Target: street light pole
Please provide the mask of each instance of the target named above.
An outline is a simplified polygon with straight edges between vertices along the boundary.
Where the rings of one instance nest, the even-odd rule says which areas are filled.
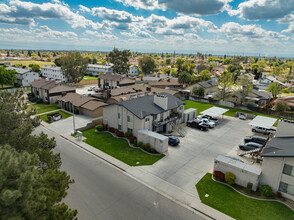
[[[75,120],[74,107],[73,102],[72,104],[73,118],[73,127],[74,133],[72,134],[75,134]]]

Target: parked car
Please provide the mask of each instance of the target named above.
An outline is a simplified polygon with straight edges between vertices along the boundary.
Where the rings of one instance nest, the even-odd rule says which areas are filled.
[[[94,91],[97,93],[105,91],[103,90],[105,89],[96,88]]]
[[[254,142],[251,142],[247,143],[243,143],[239,144],[239,146],[240,150],[247,151],[248,151],[256,149],[261,149],[263,146],[260,144]]]
[[[180,144],[180,141],[178,137],[172,136],[168,136],[169,140],[168,138],[168,144],[172,146],[176,146]]]
[[[214,128],[215,126],[215,122],[208,120],[210,119],[199,117],[198,116],[196,120],[198,120],[205,124],[210,128]]]
[[[204,123],[200,121],[200,122],[193,120],[195,121],[188,121],[187,124],[188,127],[193,127],[201,130],[202,131],[206,131],[208,130],[208,126],[204,124]]]
[[[95,87],[91,87],[87,90],[89,91],[93,91],[97,88]]]
[[[259,127],[253,127],[252,130],[252,132],[255,132],[265,134],[273,134],[277,131],[274,129],[270,129]]]
[[[244,120],[248,119],[247,118],[247,115],[244,113],[239,113],[239,119]]]
[[[254,142],[260,144],[264,146],[267,142],[269,138],[257,136],[247,136],[244,138],[244,142],[246,143],[250,142]]]
[[[219,123],[218,119],[208,115],[203,115],[200,117],[205,118],[206,118],[210,120],[211,121],[212,121],[217,125]]]

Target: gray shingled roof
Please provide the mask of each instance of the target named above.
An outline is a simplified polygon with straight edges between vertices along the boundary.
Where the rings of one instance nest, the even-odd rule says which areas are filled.
[[[218,85],[218,82],[214,80],[207,80],[209,81],[199,82],[198,84],[205,88],[207,88],[214,87]]]
[[[262,156],[265,157],[294,157],[294,125],[286,122],[279,122],[275,136],[270,141],[264,148],[262,152]]]
[[[257,89],[252,89],[252,93],[258,96],[259,96],[259,98],[268,99],[272,98],[271,97],[269,94],[263,91],[255,90]]]
[[[155,115],[167,111],[163,109],[154,103],[154,95],[149,95],[151,96],[145,96],[138,98],[117,103],[114,104],[122,106],[124,107],[131,112],[137,117],[141,119],[142,119],[149,115]],[[179,107],[180,105],[184,105],[186,104],[179,99],[174,96],[167,93],[159,93],[168,97],[168,110],[170,110]]]

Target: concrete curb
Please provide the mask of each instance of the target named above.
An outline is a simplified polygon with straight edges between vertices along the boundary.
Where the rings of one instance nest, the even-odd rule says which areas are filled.
[[[76,146],[97,157],[103,161],[113,166],[127,175],[132,178],[149,188],[169,199],[174,202],[201,216],[206,219],[227,219],[231,220],[232,218],[202,203],[196,196],[191,194],[176,186],[171,184],[160,178],[153,175],[148,172],[142,170],[139,166],[133,167],[130,166],[91,146],[81,141],[78,141],[73,137],[67,134],[64,134],[60,131],[55,128],[50,128],[53,126],[42,121],[41,125],[51,131],[57,134],[68,141],[72,143]],[[155,182],[158,183],[157,187],[153,185]],[[135,168],[135,172],[132,173],[132,168]],[[138,172],[136,175],[136,171]]]
[[[294,211],[294,208],[293,208],[287,204],[282,201],[273,199],[266,199],[258,198],[250,196],[247,195],[239,191],[230,185],[219,181],[213,178],[213,177],[212,175],[212,180],[216,182],[227,186],[231,188],[238,193],[248,198],[249,198],[262,201],[277,202],[281,203],[285,205],[290,208],[290,209]]]

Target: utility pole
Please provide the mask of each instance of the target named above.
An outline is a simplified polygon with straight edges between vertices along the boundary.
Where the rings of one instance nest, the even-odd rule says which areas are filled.
[[[72,104],[73,118],[73,129],[74,133],[72,134],[75,134],[75,120],[74,107],[73,102]]]

